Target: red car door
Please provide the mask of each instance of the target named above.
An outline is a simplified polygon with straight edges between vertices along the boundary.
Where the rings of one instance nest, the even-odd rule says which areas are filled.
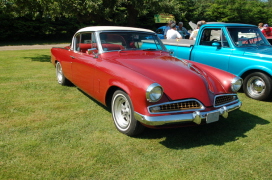
[[[73,83],[78,87],[89,94],[92,94],[93,92],[93,85],[95,70],[95,66],[97,59],[94,55],[90,55],[86,53],[82,53],[74,52],[72,55],[73,60],[71,64],[72,74]]]

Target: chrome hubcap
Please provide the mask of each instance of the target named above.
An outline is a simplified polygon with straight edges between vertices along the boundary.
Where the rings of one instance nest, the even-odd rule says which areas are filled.
[[[125,130],[129,127],[131,120],[131,108],[129,103],[126,97],[121,94],[117,94],[119,95],[115,96],[113,108],[114,122],[115,120],[116,124],[120,129]]]
[[[56,68],[57,74],[57,78],[58,82],[62,82],[62,80],[63,78],[61,65],[58,63]]]
[[[257,76],[254,76],[250,78],[247,83],[247,89],[250,95],[255,96],[259,96],[263,94],[265,90],[265,83],[262,78],[261,78]]]

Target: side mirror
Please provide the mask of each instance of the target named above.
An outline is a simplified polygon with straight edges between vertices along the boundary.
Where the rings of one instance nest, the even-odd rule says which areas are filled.
[[[172,56],[174,54],[174,50],[173,49],[169,49],[171,50],[168,50],[169,54]]]
[[[95,54],[97,50],[97,48],[92,48],[87,50],[87,54]]]
[[[218,42],[214,42],[213,41],[212,46],[220,47],[222,45]]]

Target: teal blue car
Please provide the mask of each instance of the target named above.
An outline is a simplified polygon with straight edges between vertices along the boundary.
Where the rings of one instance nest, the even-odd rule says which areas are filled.
[[[167,26],[163,26],[159,27],[156,31],[157,35],[160,39],[164,39],[164,31],[166,27]]]
[[[162,40],[167,49],[176,57],[180,59],[185,59],[209,65],[231,73],[244,79],[243,90],[248,97],[258,100],[267,100],[271,98],[272,92],[272,46],[255,25],[228,23],[209,23],[201,26],[197,34],[196,40],[189,40],[185,39],[177,40]]]

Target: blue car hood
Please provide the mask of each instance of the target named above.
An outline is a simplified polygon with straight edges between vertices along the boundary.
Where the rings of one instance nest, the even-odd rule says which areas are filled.
[[[272,47],[266,46],[261,46],[263,47],[258,47],[248,48],[244,50],[244,56],[255,57],[257,57],[261,59],[264,59],[272,61]]]

